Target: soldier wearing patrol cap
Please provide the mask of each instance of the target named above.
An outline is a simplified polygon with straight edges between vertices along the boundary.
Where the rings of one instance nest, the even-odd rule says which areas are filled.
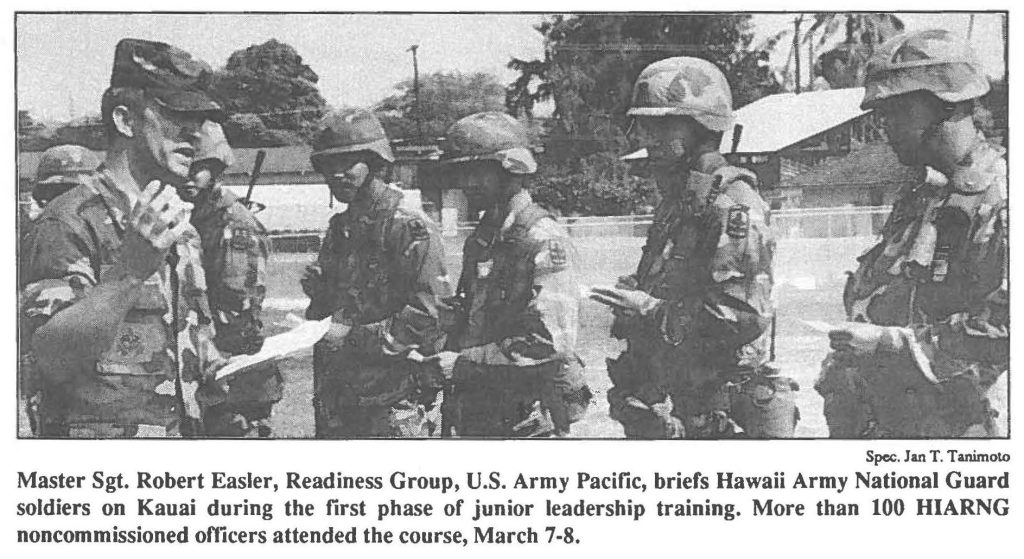
[[[881,113],[889,143],[902,162],[921,169],[921,183],[900,191],[879,242],[860,257],[858,270],[850,275],[843,297],[848,320],[865,324],[849,324],[830,333],[832,352],[826,360],[815,388],[824,396],[824,410],[831,437],[941,437],[1006,435],[1006,376],[1009,354],[1009,338],[1006,162],[1003,149],[990,144],[973,124],[975,101],[990,90],[980,62],[967,44],[945,30],[927,30],[899,36],[882,45],[868,64],[863,107]]]
[[[395,158],[382,126],[372,112],[346,111],[327,115],[313,141],[312,165],[324,176],[333,198],[348,205],[347,210],[332,217],[315,265],[309,267],[301,285],[311,300],[305,316],[313,321],[331,317],[331,329],[314,347],[314,407],[317,438],[392,437],[427,437],[433,432],[429,415],[442,385],[437,363],[423,361],[444,347],[444,333],[440,327],[438,306],[451,292],[443,260],[443,246],[437,226],[418,209],[404,202],[403,191],[381,180]]]
[[[622,278],[615,287],[594,287],[592,298],[614,309],[613,335],[627,341],[627,349],[607,366],[614,387],[608,393],[611,416],[623,424],[627,438],[710,438],[742,435],[750,437],[792,437],[798,415],[793,400],[793,383],[766,366],[769,329],[774,311],[771,292],[774,244],[768,226],[768,206],[756,192],[756,177],[747,170],[729,166],[718,150],[722,133],[732,125],[731,92],[723,73],[710,62],[686,56],[661,60],[646,67],[637,79],[629,115],[635,116],[661,196],[636,273]]]
[[[203,268],[207,279],[210,308],[216,332],[214,340],[218,349],[225,355],[254,354],[262,348],[264,338],[261,314],[266,287],[269,240],[265,229],[242,200],[218,183],[220,176],[234,161],[233,152],[219,123],[208,120],[203,125],[189,184],[178,190],[183,199],[194,204],[191,221],[201,237]],[[224,392],[216,394],[211,390],[203,416],[205,436],[268,437],[272,435],[270,420],[273,405],[283,397],[283,378],[275,361],[230,379]]]
[[[108,137],[106,159],[95,174],[48,205],[37,223],[29,259],[25,314],[32,332],[32,346],[45,390],[41,407],[49,435],[95,438],[197,434],[200,430],[200,399],[214,372],[223,361],[212,341],[211,320],[198,235],[189,222],[191,206],[179,198],[176,187],[186,185],[204,121],[223,117],[221,109],[206,93],[211,68],[169,44],[125,38],[116,47],[110,85],[104,94],[101,110]]]
[[[449,172],[454,186],[464,190],[473,213],[485,212],[480,223],[464,244],[462,273],[453,305],[457,315],[449,341],[449,350],[441,356],[442,365],[452,382],[444,404],[445,435],[480,437],[511,437],[568,435],[571,424],[581,418],[591,398],[576,349],[579,327],[579,289],[574,248],[567,234],[550,213],[533,203],[524,185],[537,168],[523,126],[505,113],[487,112],[467,116],[450,126],[444,143],[442,164]]]

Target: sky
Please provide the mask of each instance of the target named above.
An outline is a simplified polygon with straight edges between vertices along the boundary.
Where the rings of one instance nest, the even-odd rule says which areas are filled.
[[[538,58],[543,55],[543,38],[533,27],[544,17],[537,14],[386,14],[178,15],[156,14],[20,14],[17,18],[17,67],[19,107],[44,120],[59,121],[98,112],[101,94],[109,82],[114,46],[123,36],[159,40],[174,44],[217,67],[223,66],[231,52],[275,38],[293,46],[320,77],[320,91],[331,105],[369,106],[392,93],[394,85],[412,76],[412,56],[407,47],[417,43],[421,75],[437,71],[488,72],[507,84],[516,75],[505,67],[510,57]],[[999,14],[978,14],[972,39],[992,77],[1003,76],[1002,26]],[[969,17],[965,14],[900,14],[910,30],[938,26],[966,35]],[[793,14],[761,14],[753,16],[755,43],[792,24]],[[773,58],[773,64],[784,64],[785,53]]]

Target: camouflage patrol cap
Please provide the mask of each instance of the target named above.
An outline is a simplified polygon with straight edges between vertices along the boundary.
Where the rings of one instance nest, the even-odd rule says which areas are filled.
[[[100,164],[99,158],[91,151],[84,147],[77,145],[67,144],[52,147],[46,150],[41,157],[37,171],[36,184],[76,184],[80,182],[79,175],[93,172]]]
[[[508,114],[497,112],[481,112],[462,118],[449,127],[442,145],[443,150],[442,163],[448,164],[479,160],[497,160],[507,172],[514,174],[531,174],[537,171],[537,164],[530,149],[529,137],[524,126]]]
[[[194,157],[193,166],[215,162],[220,166],[220,172],[234,164],[234,156],[233,151],[225,135],[222,127],[219,123],[208,120],[203,123],[200,130],[199,139],[196,153]]]
[[[224,117],[223,109],[210,96],[208,92],[212,73],[209,64],[194,58],[188,53],[167,43],[127,38],[121,40],[116,47],[110,84],[111,88],[128,87],[142,89],[164,106],[174,111],[210,113],[211,117],[220,120]]]
[[[368,151],[375,153],[388,163],[393,163],[395,159],[385,131],[379,120],[373,113],[362,110],[345,110],[331,113],[321,121],[319,131],[313,138],[311,160],[315,166],[320,158],[334,154]]]
[[[733,119],[731,90],[723,73],[712,63],[702,59],[687,57],[674,57],[661,60],[651,64],[642,71],[635,84],[630,108],[628,112],[629,116],[662,116],[677,115],[690,116],[710,130],[725,131],[731,127]]]
[[[865,95],[861,105],[861,109],[870,109],[887,99],[916,91],[926,91],[949,103],[956,103],[979,97],[987,93],[990,87],[979,59],[969,44],[947,31],[939,29],[932,29],[897,36],[880,46],[866,67]]]

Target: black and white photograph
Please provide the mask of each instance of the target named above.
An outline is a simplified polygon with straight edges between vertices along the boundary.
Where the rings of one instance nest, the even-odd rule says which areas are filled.
[[[471,13],[18,13],[14,15],[17,295],[16,434],[19,439],[716,439],[727,445],[737,439],[898,440],[1009,439],[1009,430],[1008,17],[1007,11]]]

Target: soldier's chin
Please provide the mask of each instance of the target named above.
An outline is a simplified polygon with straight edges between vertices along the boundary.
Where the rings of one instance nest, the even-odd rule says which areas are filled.
[[[358,191],[358,187],[347,185],[343,186],[334,186],[330,189],[333,197],[340,202],[347,204],[352,202],[355,198]]]

